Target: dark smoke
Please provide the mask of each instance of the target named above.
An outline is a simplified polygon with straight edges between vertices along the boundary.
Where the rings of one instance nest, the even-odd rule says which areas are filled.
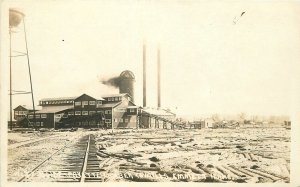
[[[107,79],[102,79],[101,82],[102,84],[112,86],[118,88],[120,87],[120,77],[118,76],[119,77],[114,77]]]

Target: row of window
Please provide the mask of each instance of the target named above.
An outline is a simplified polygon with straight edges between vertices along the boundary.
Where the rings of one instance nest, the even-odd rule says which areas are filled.
[[[122,97],[110,97],[109,96],[108,101],[121,101],[122,99]]]
[[[136,119],[135,118],[129,119],[131,118],[123,118],[125,119],[121,118],[119,119],[115,118],[114,121],[114,122],[118,122],[118,121],[122,123],[125,122],[125,123],[132,122],[136,122]]]
[[[96,113],[96,111],[75,111],[75,115],[91,115]],[[36,114],[35,117],[36,119],[43,118],[47,118],[47,114],[40,114],[42,115]],[[65,117],[66,119],[67,115],[63,114],[56,114],[55,117],[58,118]],[[111,110],[105,110],[104,114],[105,113],[106,114],[111,114]],[[33,115],[28,115],[29,120],[30,119],[33,119]],[[74,113],[72,112],[68,112],[68,115],[74,115]],[[97,111],[97,113],[102,113],[104,112],[102,111]]]
[[[35,126],[39,126],[43,127],[44,125],[44,123],[42,122],[35,122],[37,123],[32,122],[28,125],[31,126],[35,124]]]
[[[113,110],[116,110],[114,111],[121,112],[127,112],[134,113],[135,111],[135,109],[133,108],[128,109],[124,108],[117,108]]]
[[[70,100],[61,100],[57,101],[40,101],[40,104],[44,105],[47,104],[45,105],[50,104],[73,104],[74,101]]]
[[[35,118],[39,119],[40,118],[47,118],[47,114],[40,114],[42,115],[37,114],[36,113]],[[33,119],[33,115],[28,115],[29,120],[30,119]]]
[[[96,101],[76,101],[75,104],[75,106],[80,106],[83,105],[81,106],[90,105],[96,105]],[[102,105],[102,101],[97,101],[97,106],[100,105]]]
[[[29,112],[25,111],[15,111],[15,114],[18,115],[25,115]]]
[[[119,121],[119,122],[123,123],[122,122],[128,123],[129,122],[136,122],[136,120],[134,119],[130,120],[129,118],[122,119],[124,118],[120,118]],[[105,123],[111,123],[111,119],[105,119]],[[118,122],[118,119],[116,118],[115,117],[114,122]]]
[[[91,115],[95,113],[96,113],[96,111],[75,111],[75,115],[89,115],[90,114]],[[111,114],[111,110],[105,110],[104,114],[105,113],[106,114]],[[73,112],[69,112],[68,115],[73,115],[74,113]],[[103,113],[103,111],[97,111],[98,114],[99,113]]]

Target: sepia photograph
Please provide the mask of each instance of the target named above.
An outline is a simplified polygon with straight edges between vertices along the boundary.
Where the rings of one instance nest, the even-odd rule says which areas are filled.
[[[286,186],[300,186],[296,166],[299,162],[299,141],[300,73],[300,1],[207,1],[201,0],[149,1],[145,0],[111,1],[77,1],[73,0],[53,1],[16,1],[1,1],[1,182],[3,186],[42,184],[84,183],[101,185],[112,182],[154,182],[200,184],[237,185],[241,183]]]

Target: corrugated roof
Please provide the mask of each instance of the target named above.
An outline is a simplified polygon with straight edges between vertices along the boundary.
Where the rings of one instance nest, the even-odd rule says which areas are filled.
[[[144,112],[148,113],[149,114],[155,115],[168,116],[174,116],[175,114],[171,112],[169,112],[163,109],[148,108],[144,108],[143,111]]]
[[[111,97],[118,97],[128,95],[127,93],[121,93],[119,94],[113,94],[105,95],[101,96],[104,98]]]
[[[67,109],[71,109],[74,107],[72,106],[55,106],[51,107],[46,107],[45,109],[45,107],[41,110],[40,110],[35,113],[56,113]]]
[[[111,108],[117,106],[121,103],[121,101],[116,103],[114,102],[115,103],[110,103],[104,104],[99,106],[99,108]]]
[[[69,100],[73,100],[79,97],[60,97],[56,98],[44,98],[39,101],[54,101]]]

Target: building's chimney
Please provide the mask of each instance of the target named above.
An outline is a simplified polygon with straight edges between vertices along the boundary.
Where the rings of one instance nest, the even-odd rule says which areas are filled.
[[[161,106],[161,92],[160,73],[161,73],[160,70],[160,47],[158,47],[157,54],[157,107],[160,108]]]
[[[147,100],[146,95],[146,46],[144,42],[143,47],[143,107],[146,107],[146,98]]]

